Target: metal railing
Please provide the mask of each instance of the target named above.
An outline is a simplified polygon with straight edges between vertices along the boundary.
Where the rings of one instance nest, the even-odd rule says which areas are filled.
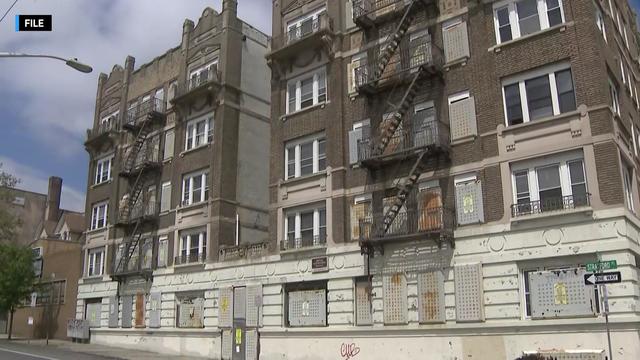
[[[131,172],[147,165],[160,164],[162,161],[160,154],[159,138],[156,138],[149,142],[145,141],[140,150],[135,154],[129,153],[125,154],[125,161],[124,168],[125,172]],[[132,147],[127,150],[131,151]],[[135,158],[131,157],[135,156]]]
[[[355,21],[365,16],[374,21],[378,16],[385,15],[389,13],[401,10],[409,3],[405,0],[354,0],[352,5],[353,9],[353,17]]]
[[[117,131],[119,126],[119,118],[117,115],[111,117],[111,120],[105,122],[101,122],[98,127],[91,129],[87,130],[87,139],[89,140],[111,131]]]
[[[197,263],[204,263],[206,259],[206,254],[204,253],[191,253],[193,254],[184,255],[186,254],[179,255],[174,258],[174,265],[194,264]]]
[[[413,115],[408,119],[402,122],[402,128],[397,129],[382,154],[376,152],[377,139],[371,136],[371,131],[358,141],[358,161],[365,161],[378,156],[391,155],[398,154],[406,151],[415,150],[428,147],[437,147],[446,148],[449,144],[449,126],[437,120],[435,109],[430,109]]]
[[[418,67],[425,66],[431,66],[438,69],[442,68],[444,58],[442,49],[433,43],[429,34],[425,34],[407,42],[403,42],[395,52],[385,67],[383,72],[378,76],[376,74],[380,60],[380,55],[388,45],[389,41],[382,44],[373,51],[373,56],[368,58],[367,63],[361,65],[355,68],[355,79],[357,87],[361,87],[369,84],[373,82],[381,81],[402,75],[409,71],[415,71]]]
[[[220,75],[218,71],[218,67],[217,64],[212,64],[210,67],[190,77],[188,81],[188,91],[203,85],[212,81],[219,81]]]
[[[385,214],[383,213],[365,218],[359,221],[360,233],[364,240],[427,233],[440,233],[448,231],[453,231],[455,217],[453,210],[442,207],[423,207],[406,209],[398,213],[385,232]]]
[[[245,244],[234,246],[226,246],[222,245],[219,251],[219,260],[222,261],[239,260],[237,259],[251,258],[261,256],[266,254],[268,247],[268,242],[262,242],[260,243],[249,244]]]
[[[141,199],[134,204],[127,204],[119,208],[118,215],[119,222],[124,224],[129,223],[142,218],[153,217],[158,216],[160,207],[159,202],[154,199],[147,199],[147,195],[143,195]]]
[[[281,241],[281,247],[280,245],[282,251],[298,249],[311,247],[322,246],[326,245],[326,233],[324,234],[310,236],[299,238],[288,238]]]
[[[284,47],[303,39],[304,39],[313,34],[320,32],[326,31],[330,32],[333,31],[333,20],[325,13],[321,13],[315,18],[310,18],[304,21],[299,25],[282,34],[272,38],[272,48],[274,52]]]
[[[586,194],[581,194],[553,197],[549,199],[525,202],[521,202],[516,204],[511,205],[512,217],[517,217],[555,211],[563,211],[575,209],[581,207],[586,207],[590,206],[590,201],[591,193],[584,193]]]
[[[165,109],[165,103],[163,99],[153,97],[131,108],[127,112],[126,125],[131,126],[136,126],[140,123],[146,120],[146,116],[150,114],[157,113],[164,113]]]

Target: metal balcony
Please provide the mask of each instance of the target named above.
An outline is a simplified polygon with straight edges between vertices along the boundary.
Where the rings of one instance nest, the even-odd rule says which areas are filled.
[[[312,235],[306,236],[304,235],[300,238],[291,238],[285,239],[280,242],[280,247],[281,251],[287,251],[306,248],[310,248],[321,247],[326,246],[326,234],[322,234],[318,235]]]
[[[116,250],[116,256],[114,256],[113,268],[113,272],[112,276],[117,279],[118,278],[134,275],[141,275],[144,277],[150,277],[153,271],[153,256],[148,257],[142,252],[146,250],[142,244],[144,244],[145,240],[137,240],[139,241],[130,243],[124,242],[122,247]],[[153,250],[150,251],[153,255]],[[132,250],[131,247],[135,247]]]
[[[123,124],[123,129],[131,131],[135,131],[141,127],[144,124],[149,121],[160,119],[164,118],[165,107],[164,100],[153,97],[131,108],[127,112],[126,120]]]
[[[393,20],[397,17],[402,15],[408,5],[413,1],[417,1],[426,6],[433,9],[434,8],[437,10],[436,0],[353,0],[352,4],[353,12],[353,20],[359,27],[368,28],[389,21]]]
[[[385,149],[381,154],[376,151],[378,139],[370,135],[371,131],[358,141],[358,161],[364,166],[372,168],[378,168],[386,164],[391,164],[414,157],[422,151],[429,151],[434,154],[448,153],[449,149],[450,139],[449,135],[450,133],[448,125],[437,120],[434,108],[414,114],[408,119],[402,122],[402,127],[396,130]]]
[[[317,18],[304,21],[299,27],[293,28],[287,32],[272,38],[272,51],[268,55],[268,59],[277,61],[292,58],[303,51],[328,45],[327,41],[330,41],[334,32],[332,19],[325,13],[320,13]],[[328,37],[325,35],[332,35]]]
[[[421,70],[431,75],[441,75],[443,70],[444,58],[442,49],[433,43],[429,34],[425,34],[408,42],[401,44],[394,54],[389,60],[381,74],[377,77],[376,72],[380,65],[380,53],[383,52],[388,43],[387,42],[374,49],[370,54],[366,63],[355,68],[355,80],[358,91],[370,94],[375,93],[380,90],[403,82],[408,82],[417,71]]]
[[[146,199],[146,195],[142,197],[144,198],[140,200],[133,206],[127,204],[119,208],[116,225],[129,225],[139,221],[154,221],[158,218],[160,205],[155,199]]]
[[[191,102],[190,101],[203,95],[212,95],[217,91],[221,84],[221,73],[218,69],[218,64],[212,64],[210,68],[204,70],[192,76],[185,81],[179,84],[177,95],[171,102],[178,105]]]
[[[206,261],[206,254],[204,253],[194,253],[192,254],[182,254],[174,258],[174,265],[196,264],[203,263]]]
[[[511,205],[511,212],[513,218],[538,214],[556,212],[568,211],[584,207],[589,207],[591,194],[586,192],[585,194],[561,196],[549,198],[549,199],[525,202],[521,202]]]
[[[125,161],[120,175],[129,178],[137,176],[139,172],[152,169],[160,168],[162,165],[162,159],[160,155],[159,140],[158,138],[151,142],[145,142],[141,149],[136,154],[126,153],[124,157]],[[128,148],[132,149],[133,147]]]
[[[101,124],[97,127],[92,129],[87,129],[87,138],[85,142],[85,146],[90,147],[101,147],[104,142],[110,139],[114,135],[118,132],[119,124],[119,117],[112,117],[111,121],[106,122]]]
[[[385,233],[385,214],[382,213],[368,217],[359,221],[359,227],[361,238],[361,242],[370,244],[392,242],[426,239],[432,239],[439,242],[447,238],[452,238],[455,220],[455,216],[454,211],[445,207],[437,207],[415,206],[398,213],[393,221]]]

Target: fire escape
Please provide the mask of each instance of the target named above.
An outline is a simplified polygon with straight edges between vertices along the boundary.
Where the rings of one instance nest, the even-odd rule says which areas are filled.
[[[397,179],[392,188],[383,192],[394,194],[384,199],[383,204],[374,200],[372,206],[372,215],[359,221],[361,252],[371,257],[376,250],[384,254],[384,243],[429,238],[441,245],[442,241],[452,242],[453,212],[447,210],[442,201],[442,197],[419,193],[417,186],[420,175],[427,170],[442,168],[449,159],[449,130],[447,125],[439,121],[435,108],[419,108],[415,100],[432,87],[442,83],[443,51],[434,44],[427,29],[420,29],[421,21],[415,21],[422,12],[428,18],[438,16],[436,0],[354,0],[354,21],[374,38],[377,31],[396,22],[393,30],[382,45],[369,51],[367,62],[354,69],[356,86],[360,93],[368,96],[370,104],[379,103],[387,93],[385,114],[379,124],[373,124],[357,143],[359,164],[368,171],[368,187],[370,182],[373,191],[378,191],[377,187],[391,179]]]
[[[124,240],[117,249],[114,264],[113,277],[117,279],[134,275],[138,275],[148,279],[152,273],[152,260],[146,258],[146,245],[152,246],[152,242],[146,242],[142,235],[157,226],[159,207],[155,192],[155,181],[158,177],[158,172],[162,165],[160,157],[158,137],[149,135],[154,129],[164,121],[164,105],[161,99],[151,98],[129,109],[126,120],[122,127],[133,137],[133,142],[123,153],[123,165],[119,175],[127,180],[128,190],[119,202],[117,225],[124,231]]]

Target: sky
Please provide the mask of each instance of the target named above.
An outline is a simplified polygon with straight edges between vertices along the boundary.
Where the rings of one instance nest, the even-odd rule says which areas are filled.
[[[0,52],[14,52],[55,55],[67,58],[74,58],[93,67],[91,75],[77,72],[60,61],[46,59],[0,58],[0,161],[2,168],[22,180],[18,188],[46,194],[49,175],[63,178],[62,208],[83,211],[88,174],[88,155],[83,146],[87,129],[92,127],[98,76],[103,72],[108,74],[115,64],[123,65],[127,54],[136,57],[136,68],[180,43],[183,21],[188,18],[196,22],[207,5],[220,12],[222,0],[19,0],[0,24]],[[238,16],[267,34],[271,33],[271,0],[238,0]],[[53,32],[15,32],[15,14],[52,14]],[[15,0],[0,0],[0,17],[6,12]]]

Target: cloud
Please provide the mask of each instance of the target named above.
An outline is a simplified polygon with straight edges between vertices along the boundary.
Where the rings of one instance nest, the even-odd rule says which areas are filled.
[[[184,18],[190,18],[196,21],[207,6],[220,10],[222,1],[202,0],[179,1],[173,0],[138,0],[134,1],[118,0],[59,0],[53,1],[21,0],[13,9],[9,15],[0,25],[0,51],[49,54],[65,57],[74,57],[93,66],[94,72],[88,75],[77,72],[66,66],[63,62],[46,59],[1,59],[0,86],[5,89],[10,89],[13,96],[21,100],[20,106],[10,107],[9,113],[2,116],[16,125],[36,134],[37,139],[50,147],[53,153],[63,157],[84,150],[82,145],[86,129],[92,126],[98,73],[102,72],[109,73],[114,64],[123,64],[127,54],[134,56],[138,66],[161,54],[180,43]],[[271,0],[239,0],[239,16],[263,31],[270,33],[271,12]],[[14,32],[13,15],[21,13],[53,14],[53,32]]]
[[[0,156],[0,162],[2,165],[2,170],[7,172],[18,178],[20,181],[16,188],[46,194],[48,190],[48,180],[49,176],[31,167],[19,164],[8,158]],[[64,178],[63,183],[61,199],[61,208],[69,210],[84,212],[85,196],[84,192],[78,190],[64,184]]]

